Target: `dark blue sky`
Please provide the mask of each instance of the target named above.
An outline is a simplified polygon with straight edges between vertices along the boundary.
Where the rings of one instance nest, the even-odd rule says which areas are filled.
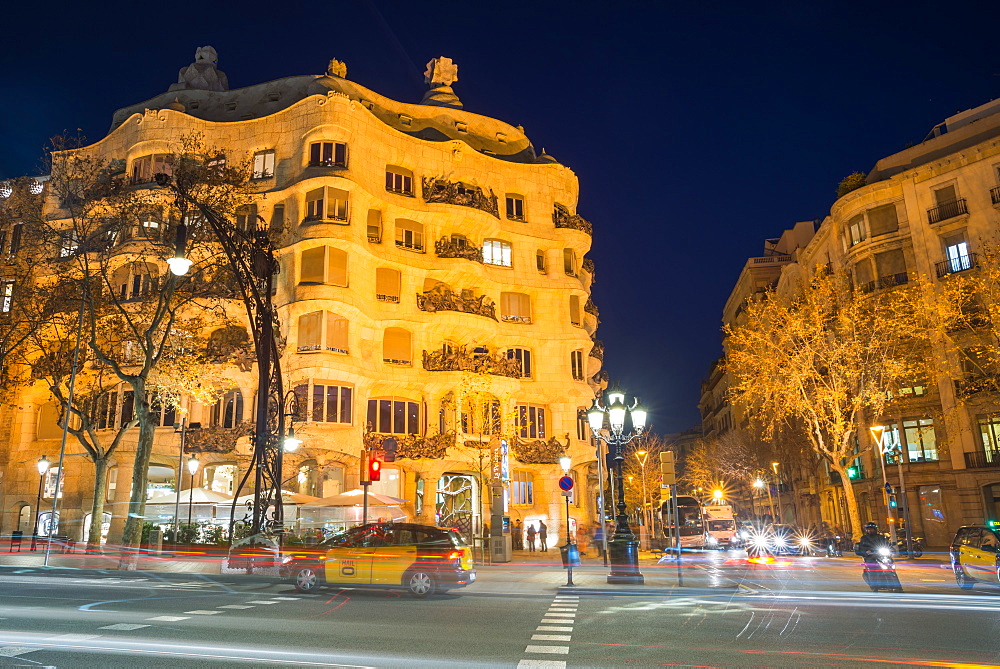
[[[597,335],[607,343],[605,368],[629,390],[643,396],[657,431],[679,431],[698,424],[699,383],[720,351],[720,311],[747,256],[759,255],[764,241],[796,222],[825,216],[840,178],[920,139],[942,118],[1000,95],[1000,2],[844,2],[694,3],[537,0],[533,2],[350,0],[318,2],[134,2],[14,3],[6,9],[0,88],[0,177],[36,172],[41,149],[49,135],[78,128],[93,141],[105,134],[114,110],[164,92],[200,45],[213,44],[233,88],[296,74],[321,74],[332,56],[345,60],[349,78],[397,100],[420,101],[424,63],[439,54],[453,58],[461,70],[455,89],[468,110],[524,126],[532,141],[575,171],[581,182],[580,213],[594,222],[595,297],[603,322]]]

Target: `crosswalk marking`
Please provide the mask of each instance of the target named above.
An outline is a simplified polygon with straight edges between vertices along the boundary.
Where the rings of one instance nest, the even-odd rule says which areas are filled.
[[[223,605],[217,608],[228,609],[237,609],[241,610],[246,609],[251,609],[255,607],[251,605],[240,605],[232,604],[230,605]]]
[[[215,615],[223,613],[222,611],[214,610],[194,610],[190,611],[183,612],[187,614],[200,615]]]
[[[158,616],[156,617],[147,618],[146,620],[153,621],[171,622],[175,622],[185,620],[190,618],[190,616]]]
[[[569,650],[569,646],[552,646],[532,645],[528,645],[525,650],[526,653],[560,654],[568,654]]]
[[[566,642],[571,641],[571,635],[540,634],[535,634],[531,636],[531,640],[536,641],[564,641]]]
[[[133,624],[121,623],[100,627],[99,629],[130,631],[142,628],[149,627],[149,625],[143,624]]]
[[[254,604],[271,605],[279,603],[279,602],[267,600],[256,600],[255,601],[251,601],[247,602],[250,604]]]
[[[572,632],[574,627],[570,626],[557,626],[541,625],[536,627],[536,631],[545,631]]]
[[[40,650],[40,648],[17,646],[5,646],[0,648],[0,656],[5,657],[12,657]]]
[[[566,661],[523,659],[517,664],[518,668],[525,667],[549,667],[554,669],[559,668],[566,668]]]

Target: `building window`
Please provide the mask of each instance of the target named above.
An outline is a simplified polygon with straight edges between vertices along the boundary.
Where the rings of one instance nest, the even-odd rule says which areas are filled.
[[[964,233],[944,238],[945,254],[948,273],[955,273],[971,269],[972,263]]]
[[[580,301],[580,297],[576,295],[571,295],[569,300],[570,320],[571,324],[580,327],[582,326],[582,321]]]
[[[589,425],[585,407],[580,407],[577,411],[576,430],[577,428],[577,439],[581,441],[587,441],[589,438]]]
[[[315,142],[310,145],[310,166],[335,167],[347,167],[347,144],[340,142]]]
[[[488,397],[473,397],[467,399],[461,411],[461,429],[464,434],[475,434],[486,435],[501,434],[501,414],[499,401]]]
[[[237,208],[235,217],[237,229],[243,232],[248,232],[257,229],[257,208],[255,204],[250,204],[241,206]]]
[[[233,428],[240,424],[243,420],[244,404],[242,393],[238,390],[228,392],[222,397],[212,406],[210,423],[212,427]]]
[[[256,152],[253,157],[252,179],[268,179],[274,177],[275,159],[275,151],[272,149]]]
[[[106,390],[98,399],[95,412],[95,422],[98,429],[115,429],[125,426],[134,419],[134,391],[125,389],[120,385]]]
[[[319,381],[312,382],[297,385],[294,390],[300,413],[307,421],[346,424],[352,424],[353,388],[333,382]]]
[[[982,447],[986,451],[992,454],[992,457],[987,459],[990,461],[996,461],[1000,456],[1000,413],[990,413],[977,415]]]
[[[525,506],[529,506],[533,505],[533,473],[524,471],[513,471],[510,484],[510,501],[512,505]]]
[[[848,221],[847,225],[848,233],[848,241],[850,247],[865,241],[864,216],[860,214]]]
[[[156,174],[160,173],[172,175],[173,163],[174,158],[172,154],[153,154],[134,159],[132,164],[131,179],[131,183],[136,184],[149,183],[153,181]]]
[[[546,439],[546,411],[544,407],[533,405],[517,405],[516,412],[520,437],[531,439]]]
[[[386,190],[393,193],[411,196],[413,195],[413,175],[411,171],[400,168],[391,167],[387,167],[386,172]]]
[[[523,348],[512,348],[507,350],[507,358],[520,361],[520,373],[521,378],[532,378],[532,365],[531,350]]]
[[[582,350],[571,351],[571,362],[572,378],[576,380],[584,380],[584,373],[583,360],[584,358]]]
[[[173,405],[165,406],[157,396],[150,400],[150,412],[152,416],[154,424],[158,427],[173,427],[177,420],[176,414],[178,409]]]
[[[907,447],[907,457],[909,462],[937,461],[939,459],[936,444],[936,436],[933,418],[916,418],[908,419],[904,418],[903,426]]]
[[[483,263],[488,264],[507,267],[511,267],[511,245],[509,242],[500,240],[485,240],[483,248]]]
[[[129,301],[142,299],[154,293],[158,285],[158,270],[154,264],[140,262],[134,262],[118,268],[112,273],[111,282],[116,297],[121,301]]]
[[[330,187],[323,187],[307,192],[306,197],[306,213],[303,222],[312,222],[330,220],[345,222],[349,221],[349,192],[344,190]]]
[[[400,293],[401,275],[399,271],[391,268],[376,268],[376,300],[384,302],[399,303],[400,299]]]
[[[43,493],[43,498],[48,499],[55,497],[62,498],[64,490],[64,477],[60,475],[60,469],[57,467],[52,467],[46,471],[44,478]]]
[[[501,320],[508,322],[530,324],[532,320],[531,305],[530,298],[527,294],[507,292],[502,292],[500,301],[501,313]]]
[[[9,313],[12,309],[13,304],[14,280],[0,280],[0,313]]]
[[[870,209],[866,212],[872,237],[897,231],[898,229],[898,218],[895,204],[890,204]]]
[[[524,200],[522,196],[508,194],[505,199],[506,201],[506,217],[511,220],[524,221]]]
[[[536,267],[539,273],[543,274],[547,273],[545,252],[542,250],[537,250],[536,255]]]
[[[369,209],[367,219],[366,234],[369,243],[381,243],[382,239],[382,214],[381,210],[375,209]]]
[[[411,365],[411,333],[407,330],[400,328],[391,327],[385,329],[383,343],[383,361],[390,364],[397,365]]]
[[[6,254],[13,255],[20,249],[22,240],[24,223],[15,223],[10,226],[9,230],[5,229],[0,231],[0,254]]]
[[[327,246],[320,246],[302,251],[300,258],[300,284],[326,284],[346,287],[348,283],[348,259],[346,251]]]
[[[423,235],[423,224],[417,222],[404,219],[396,219],[395,243],[397,247],[418,252],[424,252]]]
[[[345,354],[349,354],[348,339],[348,320],[335,313],[324,311],[317,311],[301,315],[298,320],[298,352],[328,351]]]
[[[577,262],[575,252],[572,248],[567,248],[563,250],[564,264],[564,271],[567,276],[577,276]]]
[[[401,398],[390,397],[386,398],[368,399],[368,406],[367,421],[373,431],[385,434],[420,434],[421,415],[419,403]]]

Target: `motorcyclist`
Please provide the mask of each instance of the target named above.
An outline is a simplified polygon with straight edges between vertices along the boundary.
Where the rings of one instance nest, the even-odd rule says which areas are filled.
[[[866,563],[872,562],[876,562],[875,556],[880,548],[884,548],[891,550],[889,542],[878,530],[878,525],[872,521],[864,525],[864,534],[858,543],[855,548],[855,553],[863,558]]]

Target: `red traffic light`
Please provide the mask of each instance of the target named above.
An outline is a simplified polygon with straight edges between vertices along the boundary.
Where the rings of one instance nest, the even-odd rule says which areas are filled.
[[[370,460],[369,465],[368,480],[373,482],[380,481],[382,462],[374,457]]]

